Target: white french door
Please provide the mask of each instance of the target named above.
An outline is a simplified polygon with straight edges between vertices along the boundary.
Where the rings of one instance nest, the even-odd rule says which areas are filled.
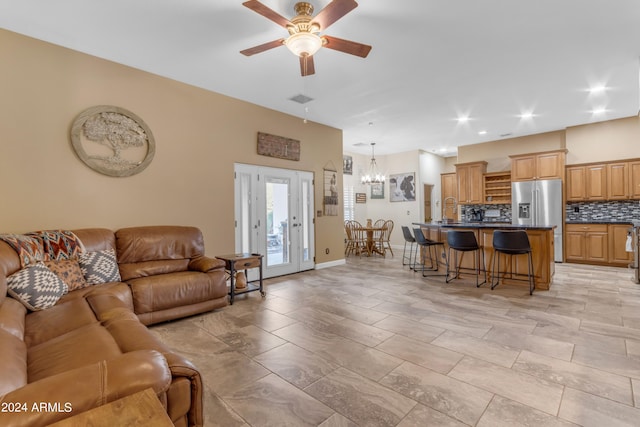
[[[313,173],[240,164],[235,164],[235,227],[236,252],[246,252],[264,254],[263,267],[264,277],[271,277],[298,272],[314,268]]]

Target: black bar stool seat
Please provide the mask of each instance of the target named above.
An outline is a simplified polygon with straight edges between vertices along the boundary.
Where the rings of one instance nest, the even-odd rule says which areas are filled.
[[[499,284],[500,278],[500,252],[511,257],[519,255],[527,255],[528,259],[528,276],[527,280],[529,284],[530,295],[532,295],[535,288],[535,280],[532,256],[532,251],[527,233],[523,230],[511,231],[507,231],[495,230],[493,234],[493,245],[495,252],[493,263],[493,267],[497,264],[497,268],[491,268],[496,279],[494,283],[492,278],[491,290],[493,290]],[[515,280],[523,280],[521,279],[514,279],[512,270],[510,279]],[[508,273],[505,271],[503,277]]]
[[[402,263],[403,266],[408,265],[412,266],[409,268],[413,269],[414,260],[413,259],[414,245],[416,242],[414,237],[411,233],[410,229],[406,226],[401,226],[402,230],[404,239],[405,240],[404,245]],[[408,242],[410,245],[409,255],[407,258],[406,251],[406,247]],[[408,263],[404,262],[408,259]]]
[[[461,266],[464,253],[469,252],[475,252],[475,262],[476,268],[472,269],[476,274],[476,288],[487,282],[486,268],[485,263],[484,252],[480,247],[475,236],[475,232],[467,230],[451,230],[447,232],[447,241],[449,248],[447,260],[447,269],[446,282],[448,283],[452,280],[459,278],[460,269],[468,269]],[[450,277],[451,250],[454,250],[454,261],[455,275]],[[479,283],[479,275],[481,270],[480,266],[480,258],[482,258],[482,270],[484,273],[484,278],[483,282]],[[460,263],[458,263],[458,252],[462,252],[460,259]]]
[[[424,235],[420,228],[414,228],[414,232],[415,240],[418,246],[424,248],[424,252],[421,255],[421,271],[423,277],[441,276],[445,276],[445,274],[424,274],[429,271],[438,271],[438,264],[437,247],[441,245],[444,249],[444,242],[440,242],[428,239]],[[416,267],[418,257],[416,252],[413,270],[418,271]],[[426,268],[426,261],[427,255],[430,261],[430,266]]]

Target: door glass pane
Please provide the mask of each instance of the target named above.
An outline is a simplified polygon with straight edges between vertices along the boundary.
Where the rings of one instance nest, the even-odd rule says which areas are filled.
[[[266,262],[267,266],[271,266],[289,263],[289,250],[290,246],[289,229],[289,180],[285,179],[271,178],[267,178],[266,185],[266,223],[267,245],[267,253]]]
[[[310,190],[309,181],[303,180],[302,183],[302,204],[301,202],[302,213],[301,217],[302,221],[302,261],[308,261],[310,256],[310,252],[309,248],[310,244],[309,234],[311,229],[310,222],[309,202],[309,198]]]
[[[243,173],[239,175],[239,194],[240,210],[239,214],[240,220],[236,226],[239,228],[240,237],[239,241],[240,245],[239,252],[247,253],[251,253],[251,235],[252,225],[250,207],[251,201],[250,197],[251,181],[251,175]]]

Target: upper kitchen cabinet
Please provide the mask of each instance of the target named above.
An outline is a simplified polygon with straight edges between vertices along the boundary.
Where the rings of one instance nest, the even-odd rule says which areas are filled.
[[[608,178],[607,187],[608,200],[623,200],[629,198],[629,166],[628,162],[619,162],[617,163],[613,163],[607,164],[607,174]]]
[[[509,156],[511,159],[511,177],[512,181],[524,181],[540,179],[564,179],[565,161],[566,149],[544,152]]]
[[[574,165],[566,167],[567,183],[566,192],[568,201],[626,200],[633,199],[640,199],[640,160],[631,160],[627,161],[616,161],[599,164]]]
[[[607,164],[598,164],[596,165],[590,165],[570,166],[566,168],[567,183],[566,188],[567,201],[606,200],[607,196]]]
[[[483,203],[484,199],[483,190],[483,176],[486,171],[487,161],[482,161],[480,162],[474,162],[470,163],[456,164],[456,169],[458,196],[458,202],[461,204],[478,204]]]
[[[629,194],[630,198],[635,199],[640,199],[640,161],[630,161],[629,164]]]

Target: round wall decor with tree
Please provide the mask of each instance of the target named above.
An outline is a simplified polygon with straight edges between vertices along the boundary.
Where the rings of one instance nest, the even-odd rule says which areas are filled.
[[[78,156],[87,166],[100,173],[116,177],[124,177],[133,175],[141,172],[152,162],[155,152],[155,141],[150,129],[143,120],[133,113],[122,108],[113,106],[96,106],[87,109],[80,113],[73,122],[71,130],[71,140],[73,148]]]

